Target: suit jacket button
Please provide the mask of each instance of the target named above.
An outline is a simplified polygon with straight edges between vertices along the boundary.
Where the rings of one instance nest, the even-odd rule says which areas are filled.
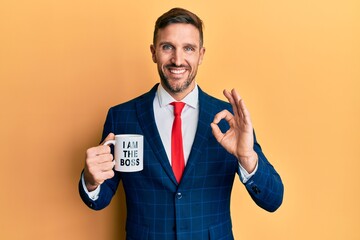
[[[253,190],[255,194],[258,194],[262,191],[259,190],[257,186],[252,186],[252,190]]]
[[[177,200],[178,199],[181,199],[182,197],[182,193],[178,192],[176,195]]]

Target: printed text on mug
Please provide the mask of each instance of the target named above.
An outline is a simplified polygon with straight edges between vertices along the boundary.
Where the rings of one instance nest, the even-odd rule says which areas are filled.
[[[125,142],[124,140],[123,145],[123,158],[120,159],[120,165],[123,166],[138,166],[140,163],[140,161],[138,157],[138,143],[137,141],[129,142]]]

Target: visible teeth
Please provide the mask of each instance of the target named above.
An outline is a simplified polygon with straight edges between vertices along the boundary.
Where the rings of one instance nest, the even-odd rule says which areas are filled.
[[[170,69],[170,72],[174,74],[181,74],[185,72],[187,70],[185,69]]]

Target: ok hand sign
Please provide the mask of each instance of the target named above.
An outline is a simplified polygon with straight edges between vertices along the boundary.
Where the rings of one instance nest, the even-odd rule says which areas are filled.
[[[231,92],[224,90],[224,95],[228,100],[232,106],[233,111],[234,115],[228,111],[224,110],[215,115],[213,122],[211,124],[212,131],[214,136],[219,143],[230,153],[234,155],[238,160],[242,167],[245,168],[248,173],[250,173],[255,169],[257,162],[258,158],[257,153],[253,150],[254,140],[253,132],[253,128],[249,112],[239,94],[238,94],[234,88]],[[223,134],[217,124],[223,119],[224,119],[229,123],[230,129]]]

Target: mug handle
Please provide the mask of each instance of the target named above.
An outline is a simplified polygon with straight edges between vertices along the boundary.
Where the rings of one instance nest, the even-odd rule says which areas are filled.
[[[114,145],[115,147],[116,141],[114,140],[109,140],[104,143],[102,144],[105,145]],[[112,160],[114,161],[112,161],[115,167],[116,162],[115,164],[115,159]]]

